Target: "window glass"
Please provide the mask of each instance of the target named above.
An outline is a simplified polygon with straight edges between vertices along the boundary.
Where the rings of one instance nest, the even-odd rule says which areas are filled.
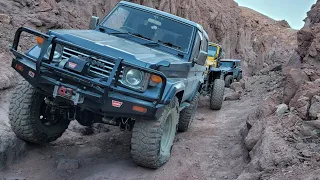
[[[192,59],[194,59],[198,57],[200,50],[200,46],[201,40],[200,35],[198,32],[196,38],[194,45],[192,55]]]
[[[191,41],[193,34],[194,27],[188,25],[157,14],[129,7],[123,6],[119,6],[101,25],[110,29],[122,32],[127,32],[138,36],[139,37],[154,41],[160,44],[186,53],[190,51]]]
[[[216,55],[217,51],[217,47],[215,46],[209,46],[208,49],[208,56],[214,57]]]

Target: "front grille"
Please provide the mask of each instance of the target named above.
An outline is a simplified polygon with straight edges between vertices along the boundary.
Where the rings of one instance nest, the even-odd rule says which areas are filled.
[[[83,59],[89,58],[91,62],[90,63],[90,67],[88,73],[88,75],[93,77],[100,78],[109,78],[111,72],[115,64],[112,62],[102,59],[97,58],[84,53],[79,52],[69,48],[64,47],[62,58],[64,59],[67,59],[71,57],[72,56],[80,57],[85,58]],[[120,72],[121,76],[122,76],[122,71]]]

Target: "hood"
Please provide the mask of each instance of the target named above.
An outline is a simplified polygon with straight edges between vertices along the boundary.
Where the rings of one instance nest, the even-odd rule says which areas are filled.
[[[231,71],[233,69],[230,67],[224,67],[220,66],[220,69],[223,71]]]
[[[137,60],[141,63],[146,65],[147,64],[155,64],[161,61],[168,61],[172,64],[176,63],[180,63],[184,60],[173,55],[160,51],[153,49],[125,39],[103,33],[93,30],[54,30],[49,33],[54,35],[61,39],[87,48],[101,53],[115,57],[122,57],[125,61],[130,60]]]

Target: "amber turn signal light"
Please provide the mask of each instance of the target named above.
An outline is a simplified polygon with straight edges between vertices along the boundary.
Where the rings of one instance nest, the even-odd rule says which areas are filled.
[[[132,110],[143,113],[146,113],[147,111],[147,109],[143,107],[139,106],[133,106]]]
[[[44,39],[42,37],[38,36],[36,36],[36,40],[37,44],[41,45],[42,43],[43,45]]]
[[[22,65],[16,64],[15,67],[16,69],[22,72],[23,72],[24,69]]]
[[[151,77],[151,81],[158,84],[162,82],[162,78],[161,77],[156,75],[152,75]]]

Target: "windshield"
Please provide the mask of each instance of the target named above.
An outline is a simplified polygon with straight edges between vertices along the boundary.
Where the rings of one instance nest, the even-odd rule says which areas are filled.
[[[220,66],[225,67],[232,67],[233,66],[233,62],[223,61],[225,62],[220,61]]]
[[[209,46],[208,51],[208,56],[214,57],[215,56],[217,51],[217,47],[215,46]]]
[[[164,46],[172,48],[183,52],[188,53],[190,49],[190,44],[192,36],[193,31],[193,27],[170,19],[159,15],[144,11],[124,6],[119,6],[113,12],[101,25],[105,27],[117,31],[130,34],[146,39],[151,40],[160,44]]]

